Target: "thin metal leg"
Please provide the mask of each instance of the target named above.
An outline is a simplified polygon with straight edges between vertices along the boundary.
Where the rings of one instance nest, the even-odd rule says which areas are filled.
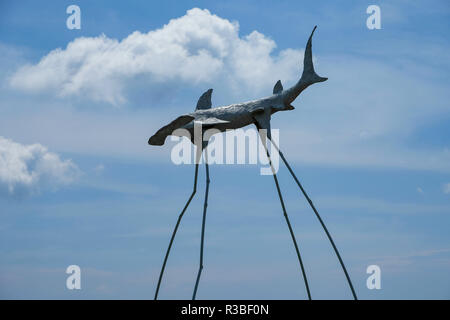
[[[297,178],[284,156],[276,144],[269,138],[277,150],[280,156],[303,194],[310,205],[319,221],[329,240],[337,256],[345,275],[353,296],[354,300],[357,300],[357,296],[346,268],[338,250],[328,230],[320,216],[314,205],[312,201],[307,194],[305,190],[300,182]]]
[[[198,272],[193,294],[192,300],[195,300],[199,282],[201,275],[201,274],[203,267],[203,256],[204,240],[205,224],[207,208],[208,197],[210,180],[209,177],[209,167],[207,161],[207,154],[205,150],[205,157],[206,179],[206,186],[204,204],[202,223],[201,239],[200,254],[200,259]]]
[[[155,300],[157,300],[158,294],[160,287],[161,282],[167,261],[172,245],[174,239],[179,225],[182,218],[192,199],[196,192],[197,185],[198,169],[199,164],[197,162],[195,168],[195,173],[194,184],[192,193],[189,198],[180,215],[179,216],[172,234],[170,241],[164,260],[160,274],[155,294],[154,299]]]
[[[300,253],[295,236],[290,223],[287,213],[282,195],[276,174],[274,169],[272,163],[267,147],[265,143],[265,139],[261,138],[263,146],[264,146],[272,171],[275,183],[280,201],[286,222],[287,224],[293,241],[297,255],[301,269],[306,289],[309,301],[310,299],[311,301],[311,296],[307,278],[303,263],[301,257]],[[259,129],[257,125],[258,131]]]

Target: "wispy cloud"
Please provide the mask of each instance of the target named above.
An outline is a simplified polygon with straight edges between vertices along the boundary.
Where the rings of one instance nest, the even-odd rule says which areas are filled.
[[[397,270],[400,272],[404,272],[405,268],[412,265],[416,263],[421,259],[424,259],[429,265],[436,264],[441,264],[450,265],[450,259],[448,259],[450,251],[450,248],[445,248],[441,249],[434,249],[424,250],[413,252],[406,254],[391,256],[383,256],[371,258],[376,262],[391,270]]]
[[[443,188],[443,192],[446,194],[450,194],[450,183],[445,183],[447,184],[444,184]]]
[[[376,214],[423,215],[428,216],[432,214],[445,214],[450,212],[450,205],[430,204],[423,204],[416,202],[396,202],[374,198],[358,197],[354,196],[350,197],[339,196],[341,197],[325,196],[318,199],[318,200],[323,208],[341,209],[350,209],[359,210],[365,212],[372,212]]]

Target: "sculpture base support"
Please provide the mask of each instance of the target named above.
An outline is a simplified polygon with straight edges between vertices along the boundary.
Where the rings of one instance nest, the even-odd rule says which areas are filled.
[[[161,282],[167,261],[173,242],[180,223],[183,216],[190,203],[196,192],[197,185],[198,171],[198,162],[195,166],[195,173],[193,191],[179,216],[172,234],[166,254],[164,260],[160,274],[156,290],[154,298],[154,300],[157,300]]]
[[[357,300],[357,296],[346,268],[339,252],[329,232],[317,210],[300,182],[291,168],[289,164],[281,151],[275,143],[271,140],[270,140],[272,144],[276,149],[290,173],[293,178],[311,207],[320,223],[330,242],[334,250],[342,268],[345,275],[353,296],[354,300]]]

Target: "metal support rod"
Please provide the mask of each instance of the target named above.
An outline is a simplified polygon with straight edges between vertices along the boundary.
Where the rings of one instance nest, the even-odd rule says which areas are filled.
[[[206,150],[204,154],[205,156],[206,180],[206,185],[205,194],[204,205],[202,223],[201,239],[200,254],[200,259],[198,272],[196,281],[193,294],[192,300],[195,300],[199,282],[203,268],[203,260],[204,242],[205,224],[207,208],[208,197],[210,180],[209,177],[209,167],[207,158],[207,154]]]
[[[161,282],[167,261],[175,236],[181,220],[192,199],[196,192],[197,185],[198,169],[199,164],[197,163],[196,162],[195,170],[195,174],[193,190],[191,195],[190,196],[181,213],[179,216],[172,234],[170,241],[164,260],[160,274],[155,294],[154,299],[155,300],[157,300],[158,294],[160,287]]]
[[[284,215],[287,224],[293,241],[298,259],[301,269],[309,301],[312,300],[305,270],[301,257],[298,245],[288,217],[284,202],[278,181],[277,176],[273,167],[271,159],[264,139],[261,136],[261,140],[266,152],[273,175],[278,194]],[[257,124],[257,126],[258,132],[260,128]]]
[[[353,296],[354,300],[358,300],[358,299],[350,278],[343,261],[337,248],[329,232],[317,210],[305,190],[288,163],[283,154],[275,143],[269,138],[272,143],[277,150],[279,154],[298,186],[308,202],[315,214],[319,221],[329,240],[337,256],[345,275]]]

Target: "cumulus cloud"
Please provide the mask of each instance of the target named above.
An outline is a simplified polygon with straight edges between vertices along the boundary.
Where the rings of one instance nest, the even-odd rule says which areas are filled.
[[[351,50],[349,54],[328,54],[316,64],[318,73],[329,78],[327,82],[311,88],[294,103],[295,111],[273,117],[272,128],[280,128],[281,147],[292,161],[325,165],[364,166],[377,166],[450,172],[450,150],[446,144],[417,145],[413,143],[416,134],[432,142],[435,131],[433,123],[448,116],[450,96],[447,83],[432,75],[442,74],[441,66],[446,64],[445,45],[427,52],[433,55],[432,64],[426,55],[418,52],[414,41],[405,43],[404,50],[398,50],[398,43],[385,39],[382,45],[367,56]],[[135,84],[144,86],[143,95],[145,101],[159,99],[160,88],[168,92],[182,86],[199,91],[211,87],[216,90],[214,100],[226,104],[270,94],[276,80],[281,79],[286,87],[298,78],[302,70],[302,50],[288,49],[275,52],[276,42],[256,31],[240,37],[238,24],[212,14],[207,10],[191,9],[184,16],[170,21],[162,28],[145,33],[136,31],[120,41],[103,36],[76,39],[65,48],[52,51],[35,64],[28,64],[17,70],[9,80],[13,87],[30,92],[46,92],[71,98],[67,103],[77,107],[85,104],[71,97],[83,97],[119,105],[128,99],[134,103],[140,98],[139,93],[133,90]],[[176,92],[177,104],[161,104],[158,109],[142,109],[132,114],[117,108],[112,112],[73,112],[46,98],[33,100],[25,118],[17,111],[14,105],[1,100],[2,114],[0,127],[12,136],[21,137],[31,135],[52,148],[69,152],[140,157],[148,161],[167,159],[168,155],[158,149],[146,147],[148,137],[179,113],[193,110],[197,96],[184,97]],[[374,54],[388,54],[392,59],[377,59]],[[321,36],[316,38],[317,42],[327,40]],[[383,48],[397,48],[386,53]],[[410,64],[418,59],[422,64]],[[306,29],[304,40],[309,36]],[[21,129],[26,126],[26,133]]]
[[[47,148],[40,144],[24,145],[5,138],[0,135],[0,195],[18,196],[38,193],[44,189],[55,189],[62,185],[66,185],[74,181],[79,176],[80,172],[76,165],[70,160],[61,160],[57,154],[48,151]]]
[[[207,10],[193,8],[181,17],[173,20],[159,29],[143,33],[136,31],[120,41],[104,36],[78,38],[68,44],[66,48],[53,50],[37,63],[23,66],[14,73],[10,80],[10,86],[29,92],[53,92],[60,96],[83,96],[99,101],[104,101],[117,105],[126,102],[125,88],[127,81],[136,77],[144,76],[149,81],[160,83],[174,81],[187,84],[208,84],[219,79],[236,90],[243,88],[257,92],[263,88],[268,90],[274,80],[266,75],[277,75],[285,80],[291,80],[299,76],[300,62],[302,58],[302,51],[290,49],[281,51],[276,55],[270,55],[276,46],[275,42],[257,31],[243,37],[239,37],[239,26],[237,22],[232,22],[212,14]]]

